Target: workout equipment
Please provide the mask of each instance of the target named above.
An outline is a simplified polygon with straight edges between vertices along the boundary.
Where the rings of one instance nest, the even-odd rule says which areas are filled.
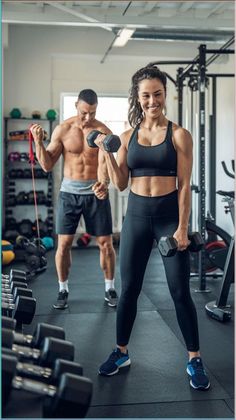
[[[28,162],[29,158],[29,157],[28,153],[24,152],[23,151],[20,155],[20,161],[23,162]],[[23,177],[23,170],[21,170],[21,177]]]
[[[29,200],[28,193],[24,191],[22,191],[18,193],[16,197],[16,203],[17,205],[21,205],[28,204]]]
[[[7,265],[11,263],[15,258],[14,248],[12,244],[8,241],[4,240],[1,241],[2,247],[2,263],[3,265]]]
[[[22,346],[22,345],[15,344],[14,340],[15,338],[15,332],[9,329],[2,328],[2,346],[12,350],[21,359],[28,359],[32,360],[37,361],[37,363],[43,366],[53,366],[55,359],[60,358],[67,360],[74,361],[74,346],[72,342],[66,341],[62,339],[51,337],[44,337],[40,344],[40,348]]]
[[[107,152],[111,152],[113,153],[117,152],[121,144],[120,138],[116,135],[112,134],[109,134],[104,138],[103,143],[104,148]],[[97,130],[93,130],[88,134],[87,139],[87,140],[89,147],[95,148],[99,147],[95,144],[95,141],[99,134],[106,134]]]
[[[21,282],[16,282],[6,283],[2,281],[2,288],[1,288],[3,293],[6,293],[13,294],[15,289],[18,288],[22,288],[27,289],[28,287],[27,283]]]
[[[15,280],[26,280],[27,276],[26,272],[22,270],[16,269],[11,269],[10,272],[10,274],[2,274],[2,280],[5,280],[11,282]]]
[[[34,140],[33,136],[31,132],[31,127],[36,123],[32,123],[31,125],[30,123],[29,130],[27,130],[27,141],[30,137],[30,141],[34,142]],[[43,141],[47,140],[48,134],[45,129],[44,131],[43,129]],[[34,154],[32,149],[29,154],[29,164],[31,161],[31,157],[30,155],[32,151],[32,158],[33,156],[35,161],[37,159],[35,159],[36,157],[35,152]]]
[[[20,235],[24,236],[28,238],[31,238],[32,236],[32,229],[33,223],[28,219],[22,219],[20,223],[18,224],[18,228]]]
[[[49,109],[46,114],[47,119],[53,121],[55,120],[57,116],[57,112],[53,109]]]
[[[32,276],[45,270],[47,266],[47,261],[45,256],[46,250],[46,249],[42,242],[40,238],[34,238],[33,240],[29,240],[29,239],[23,236],[18,236],[16,239],[16,245],[21,249],[25,250],[25,263],[27,267],[29,270],[31,276]]]
[[[8,293],[4,292],[4,289],[2,289],[1,294],[2,299],[2,303],[6,302],[7,303],[15,303],[16,300],[18,296],[24,296],[32,298],[33,297],[33,293],[31,289],[18,287],[15,287],[13,291],[13,293]]]
[[[82,234],[79,238],[78,237],[77,244],[79,248],[83,248],[87,247],[91,240],[91,238],[92,238],[90,234],[86,233]]]
[[[178,244],[177,240],[173,237],[162,237],[159,242],[158,245],[159,250],[163,257],[170,257],[176,254],[178,246]],[[203,248],[204,244],[204,242],[199,232],[194,232],[190,234],[188,234],[188,239],[189,239],[191,243],[189,245],[187,249],[191,252],[198,252]]]
[[[43,416],[46,418],[81,418],[85,417],[91,402],[93,385],[91,380],[87,378],[69,373],[63,373],[58,382],[58,387],[52,385],[48,385],[39,381],[23,378],[17,374],[17,366],[18,362],[16,357],[2,354],[2,365],[3,369],[2,374],[2,380],[4,384],[3,391],[3,406],[7,404],[12,389],[23,390],[43,396]]]
[[[34,298],[29,297],[25,296],[17,296],[16,300],[14,304],[10,304],[3,302],[2,303],[2,315],[7,316],[8,316],[9,313],[12,318],[16,319],[19,324],[30,324],[32,321],[35,314],[36,306],[36,299]]]
[[[11,229],[16,229],[18,225],[17,226],[17,222],[15,218],[13,217],[6,217],[6,222],[5,220],[8,229],[10,230]]]
[[[15,241],[17,237],[18,235],[19,237],[19,231],[14,228],[13,229],[9,229],[5,231],[4,236],[4,237],[7,241],[14,242],[15,242]],[[10,207],[10,204],[7,205]]]
[[[17,326],[17,324],[16,320],[5,316],[2,316],[1,321],[1,326],[8,329],[15,330]]]
[[[13,130],[15,131],[10,131],[9,134],[9,140],[15,141],[19,141],[26,140],[27,138],[27,130]]]
[[[37,119],[41,119],[41,112],[36,110],[32,112],[32,118]]]
[[[20,153],[18,152],[10,152],[8,155],[8,160],[11,162],[20,161]]]
[[[38,365],[34,365],[31,363],[20,362],[18,361],[16,366],[17,374],[27,378],[39,380],[48,383],[56,385],[60,380],[61,375],[64,373],[69,373],[80,376],[83,376],[83,369],[81,365],[75,362],[67,360],[61,359],[55,359],[54,363],[52,368],[44,367]],[[3,349],[3,354],[7,354],[16,357],[14,353],[10,350],[8,353],[8,349]]]
[[[222,228],[221,230],[221,237],[225,236],[227,248],[227,253],[225,263],[223,269],[223,274],[221,288],[219,295],[216,301],[211,301],[205,305],[206,313],[211,317],[217,320],[223,322],[231,320],[231,313],[227,304],[228,296],[231,284],[234,282],[234,237],[230,237]],[[217,261],[218,256],[215,251],[212,256],[214,259],[214,261]],[[216,231],[217,226],[213,224],[214,228],[214,231]],[[222,258],[222,255],[219,256]]]
[[[47,251],[54,248],[54,241],[52,237],[48,237],[46,236],[42,238],[42,242]]]
[[[44,245],[47,250],[51,248],[49,247],[48,249],[47,246],[44,244],[47,243],[48,246],[50,244],[46,241],[44,241],[45,237],[48,235],[49,227],[47,221],[42,221],[39,217],[38,222],[39,229],[42,245]],[[37,229],[37,221],[35,220],[32,227],[33,235],[34,236],[35,236]],[[52,240],[54,239],[50,238],[48,239]]]
[[[14,331],[16,326],[16,323],[10,323],[11,327],[8,326],[9,324],[7,317],[2,317],[2,328],[6,328],[13,331],[13,339],[15,344],[19,344],[26,345],[37,348],[41,348],[40,347],[45,337],[50,337],[57,338],[61,340],[65,340],[65,333],[64,329],[58,326],[53,325],[45,323],[38,323],[34,331],[33,335],[26,334],[22,334]]]
[[[21,118],[21,114],[22,116],[20,109],[18,108],[13,108],[10,113],[11,118]]]

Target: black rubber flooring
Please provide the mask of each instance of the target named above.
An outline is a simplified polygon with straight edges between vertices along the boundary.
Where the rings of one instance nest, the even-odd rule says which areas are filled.
[[[153,249],[147,269],[143,289],[139,299],[137,316],[129,345],[129,351],[131,359],[131,367],[123,370],[117,375],[108,378],[97,375],[99,365],[105,360],[115,345],[115,331],[116,309],[108,307],[104,300],[104,291],[103,276],[99,266],[99,252],[97,248],[88,248],[84,250],[74,249],[72,267],[70,277],[70,289],[69,308],[64,311],[58,311],[51,308],[58,292],[53,250],[47,254],[48,268],[44,274],[31,281],[30,285],[37,300],[37,313],[31,326],[25,327],[25,332],[32,332],[35,324],[42,321],[62,326],[66,331],[66,338],[75,344],[75,360],[83,365],[84,375],[92,379],[94,386],[92,402],[87,417],[94,418],[234,418],[234,321],[222,324],[209,318],[205,312],[204,306],[206,302],[216,299],[220,284],[220,279],[208,280],[207,284],[211,293],[194,293],[199,284],[196,279],[191,281],[192,295],[196,305],[198,314],[202,357],[211,381],[211,388],[208,392],[197,391],[190,388],[186,369],[187,355],[182,337],[177,323],[173,304],[170,297],[161,260],[155,248]],[[41,398],[14,391],[4,417],[17,418],[41,418]],[[117,249],[116,288],[120,292],[119,257]],[[228,301],[233,304],[233,284]]]

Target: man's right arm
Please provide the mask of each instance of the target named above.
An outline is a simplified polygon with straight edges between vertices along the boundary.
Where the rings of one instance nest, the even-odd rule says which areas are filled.
[[[50,143],[46,149],[43,143],[43,131],[42,127],[38,125],[31,126],[31,131],[33,135],[34,139],[36,155],[39,163],[44,171],[47,172],[51,171],[62,153],[63,148],[62,137],[62,128],[59,124],[54,130],[52,134]]]

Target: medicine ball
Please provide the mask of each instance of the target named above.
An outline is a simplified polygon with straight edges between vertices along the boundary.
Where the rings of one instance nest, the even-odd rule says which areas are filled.
[[[55,120],[57,115],[57,112],[53,109],[49,109],[46,114],[47,119],[50,120]]]
[[[41,119],[41,115],[40,111],[35,110],[35,111],[32,112],[32,118],[37,119]]]
[[[10,113],[11,118],[20,118],[22,114],[21,113],[20,109],[18,108],[13,108]]]
[[[2,245],[2,263],[3,265],[7,265],[11,263],[14,259],[15,258],[15,254],[13,250],[14,249],[13,245],[9,242],[5,240],[3,240],[1,241]]]

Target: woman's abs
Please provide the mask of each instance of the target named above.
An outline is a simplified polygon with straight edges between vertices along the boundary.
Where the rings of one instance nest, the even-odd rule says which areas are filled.
[[[176,177],[171,177],[153,176],[151,177],[135,177],[131,179],[131,191],[138,195],[150,197],[162,196],[170,193],[176,189]]]

